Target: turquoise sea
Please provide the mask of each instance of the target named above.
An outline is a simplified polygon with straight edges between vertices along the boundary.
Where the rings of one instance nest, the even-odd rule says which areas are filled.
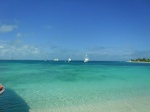
[[[0,95],[0,112],[149,112],[150,110],[150,63],[134,63],[114,61],[96,61],[85,63],[82,61],[67,62],[63,61],[56,62],[50,61],[12,61],[0,60],[0,83],[5,86],[5,92]]]

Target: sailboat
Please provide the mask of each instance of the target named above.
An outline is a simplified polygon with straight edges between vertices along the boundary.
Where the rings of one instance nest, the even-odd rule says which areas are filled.
[[[12,52],[12,57],[11,59],[13,62],[14,58],[14,54]]]
[[[56,58],[52,61],[60,61],[58,60],[60,59]]]
[[[84,62],[88,62],[89,60],[88,56],[86,55],[84,59]]]
[[[71,58],[69,58],[68,61],[69,63],[71,60]]]
[[[45,57],[44,61],[47,61],[47,57]]]

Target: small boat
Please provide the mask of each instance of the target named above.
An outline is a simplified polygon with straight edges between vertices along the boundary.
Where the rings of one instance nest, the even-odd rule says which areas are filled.
[[[69,63],[71,60],[71,58],[69,58],[68,61]]]
[[[55,58],[57,59],[52,60],[55,61],[59,61],[59,59]]]
[[[89,60],[88,56],[86,55],[84,59],[84,62],[88,62]]]
[[[0,83],[0,96],[5,90],[5,89]]]

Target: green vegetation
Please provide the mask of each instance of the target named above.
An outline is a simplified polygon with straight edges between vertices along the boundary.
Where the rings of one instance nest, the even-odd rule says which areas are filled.
[[[150,62],[150,59],[142,58],[139,58],[135,59],[131,59],[132,62]]]

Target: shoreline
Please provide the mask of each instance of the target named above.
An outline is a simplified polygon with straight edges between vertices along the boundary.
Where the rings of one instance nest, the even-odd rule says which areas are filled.
[[[150,62],[146,62],[138,61],[128,61],[126,62],[137,63],[150,63]]]
[[[30,112],[149,112],[150,108],[149,106],[150,102],[150,96],[142,96],[140,97],[128,98],[126,99],[116,100],[104,102],[97,103],[85,105],[84,104],[82,105],[73,106],[67,107],[69,106],[51,108],[35,109],[31,109]]]

